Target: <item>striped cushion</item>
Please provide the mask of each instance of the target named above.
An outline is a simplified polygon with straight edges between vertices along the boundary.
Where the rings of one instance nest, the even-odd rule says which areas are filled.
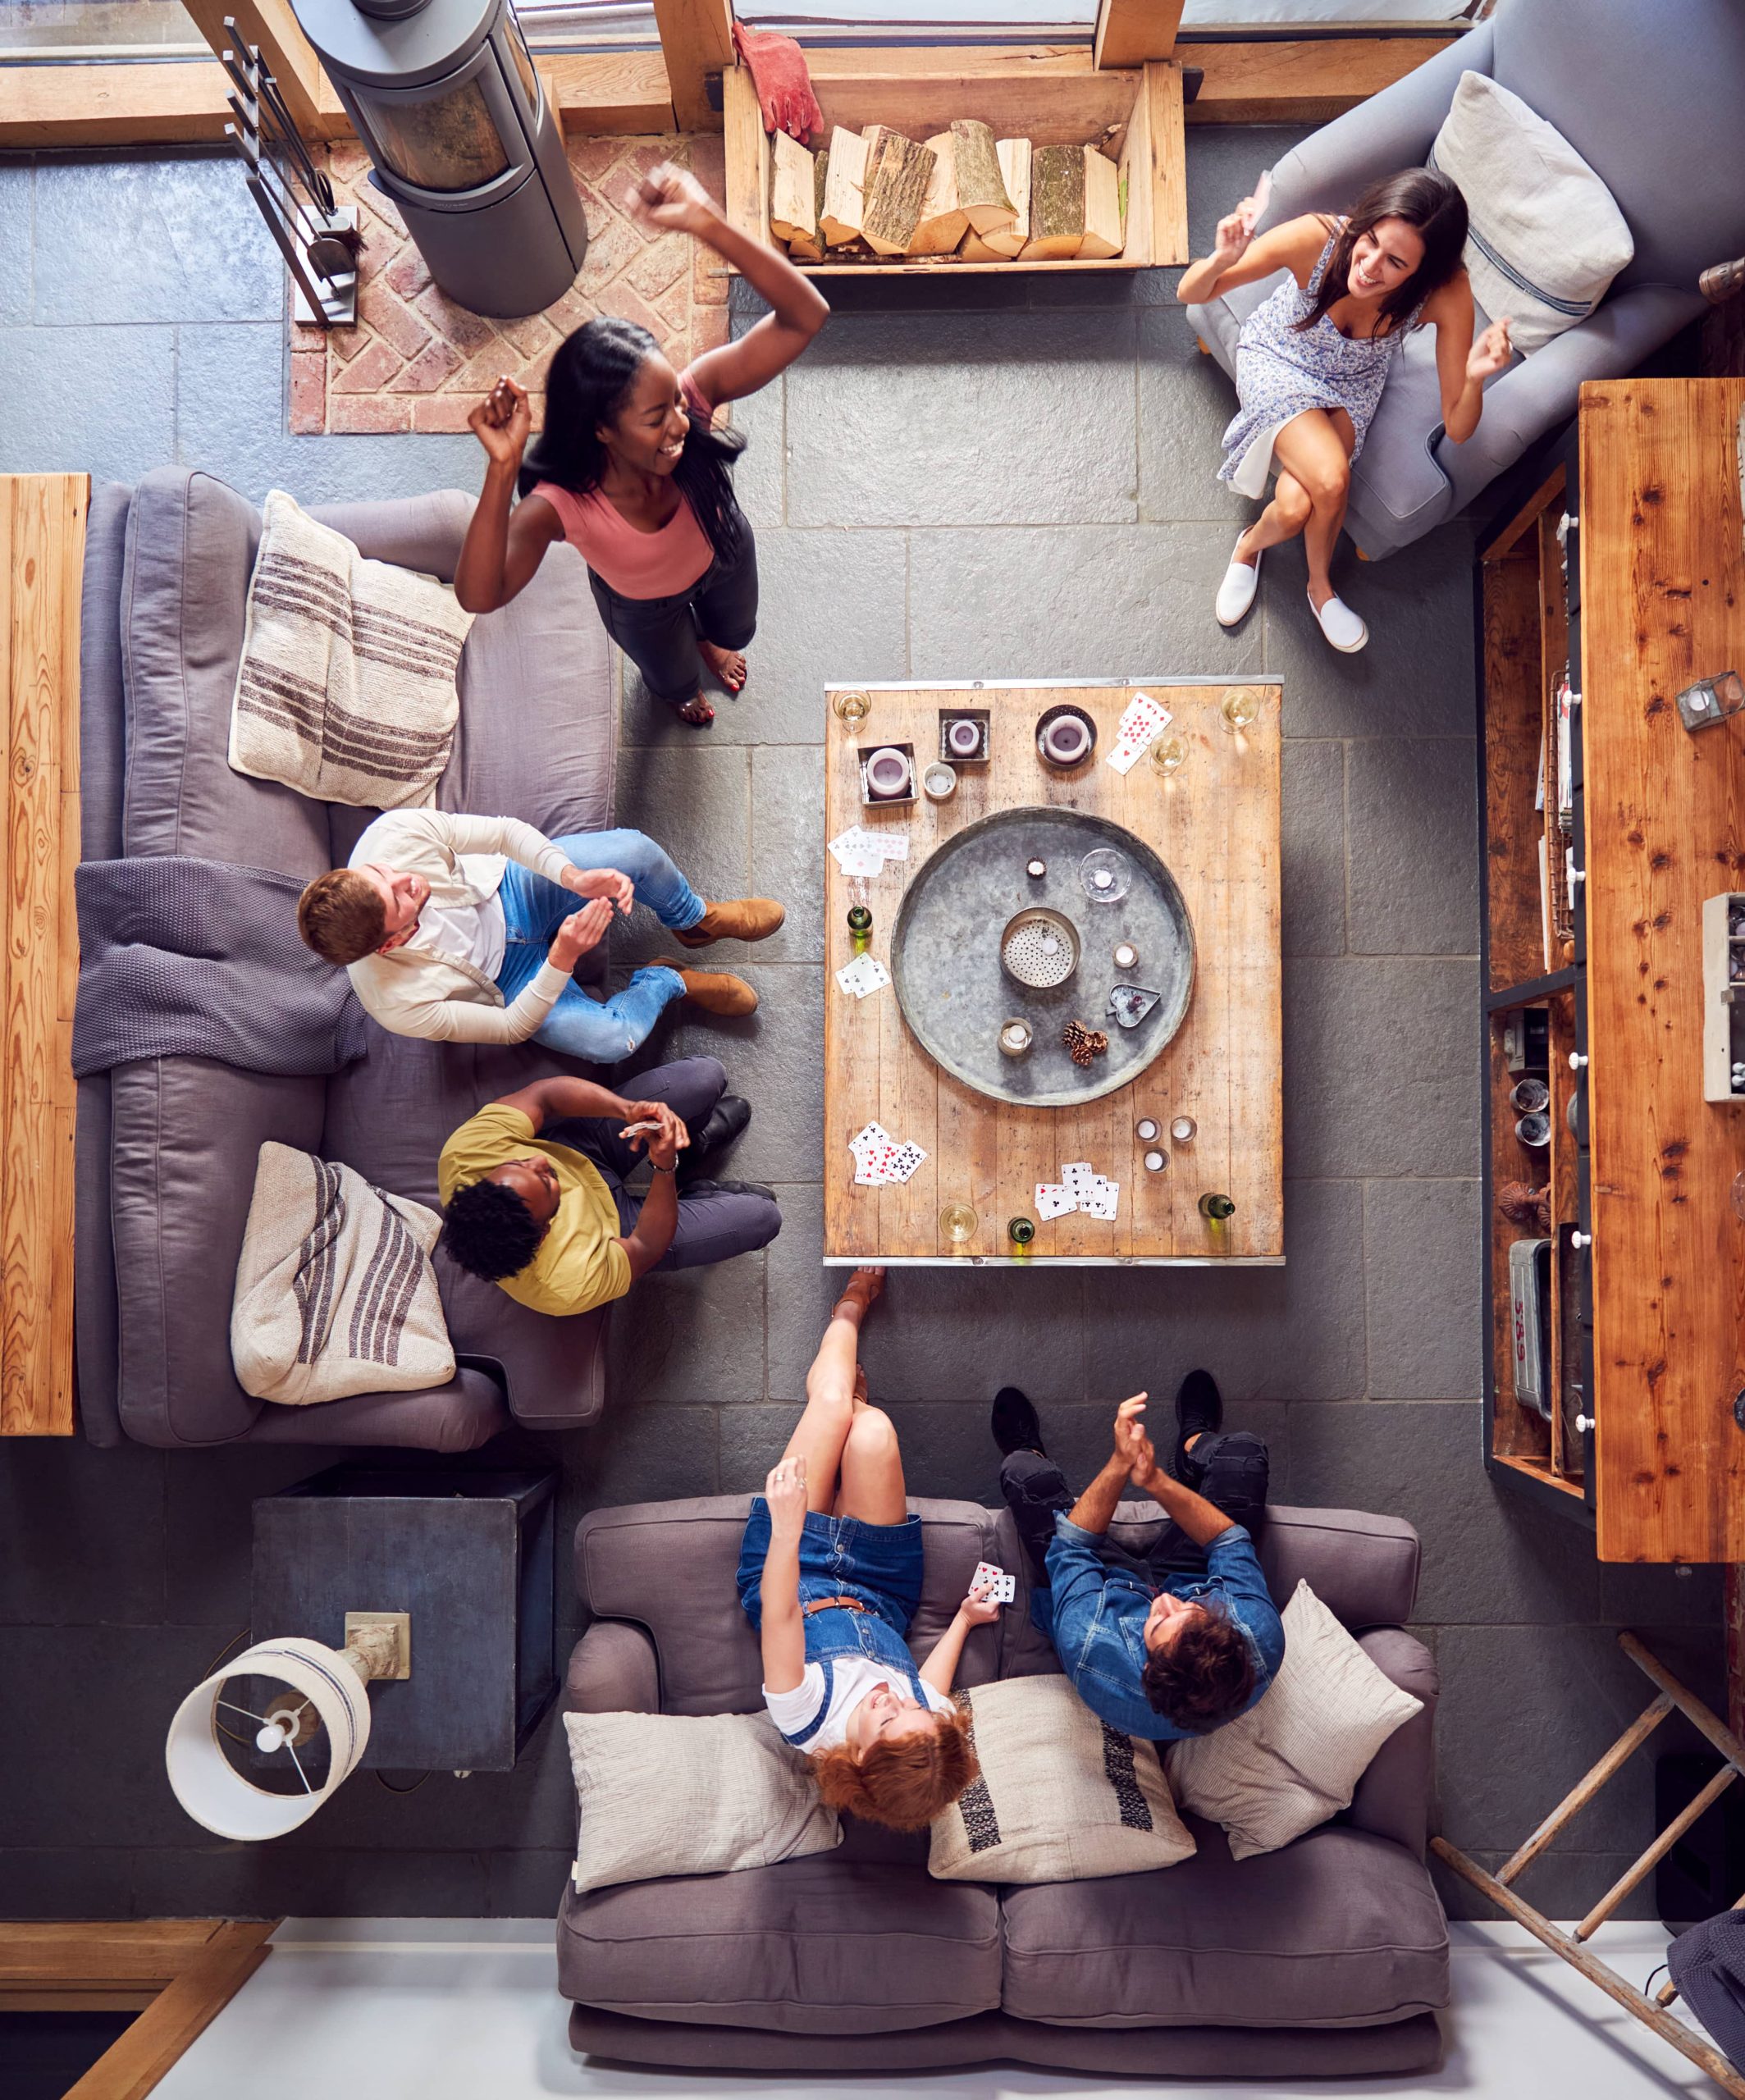
[[[1170,1867],[1195,1853],[1195,1842],[1177,1816],[1155,1744],[1112,1729],[1091,1712],[1063,1676],[1021,1677],[956,1692],[957,1701],[970,1714],[980,1773],[957,1803],[932,1824],[929,1871],[936,1879],[1021,1884],[1069,1882]]]
[[[456,1368],[430,1254],[441,1226],[437,1214],[407,1199],[383,1194],[352,1168],[272,1141],[263,1143],[236,1276],[231,1319],[231,1353],[238,1382],[250,1395],[287,1404],[311,1404],[363,1393],[421,1390],[449,1383]]]
[[[1349,1806],[1359,1780],[1386,1738],[1421,1709],[1422,1701],[1394,1685],[1304,1581],[1281,1616],[1286,1636],[1285,1659],[1266,1694],[1246,1713],[1210,1735],[1172,1742],[1166,1756],[1169,1780],[1182,1807],[1224,1826],[1234,1859],[1275,1851]]]
[[[1512,345],[1524,356],[1592,313],[1635,252],[1630,231],[1605,183],[1555,129],[1519,98],[1487,76],[1469,71],[1462,74],[1450,112],[1432,148],[1429,164],[1458,184],[1468,204],[1470,226],[1464,258],[1477,304],[1494,318],[1510,317]]]

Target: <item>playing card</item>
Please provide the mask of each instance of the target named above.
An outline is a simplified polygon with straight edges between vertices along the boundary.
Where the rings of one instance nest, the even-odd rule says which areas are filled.
[[[845,994],[858,997],[864,996],[861,966],[867,958],[864,955],[857,956],[834,973],[838,988]]]
[[[844,876],[875,877],[881,872],[887,856],[881,840],[857,824],[829,842],[828,848]]]
[[[1106,761],[1124,776],[1172,719],[1169,709],[1149,694],[1136,694],[1124,710]]]
[[[911,1142],[897,1147],[888,1166],[892,1180],[906,1182],[928,1156],[921,1148]]]
[[[881,1125],[874,1121],[870,1122],[849,1141],[851,1150],[858,1151],[863,1148],[876,1144],[893,1148],[896,1142]]]
[[[1035,1185],[1035,1200],[1039,1216],[1045,1221],[1075,1211],[1078,1207],[1076,1200],[1063,1185],[1044,1184]]]
[[[993,1600],[1002,1605],[1010,1604],[1015,1601],[1016,1591],[1016,1577],[1009,1573],[1002,1573],[993,1593]]]
[[[889,1166],[895,1155],[895,1148],[874,1147],[866,1153],[857,1154],[857,1169],[853,1180],[858,1185],[879,1186],[889,1185],[896,1177],[889,1171]]]
[[[1061,1182],[1076,1201],[1095,1180],[1095,1171],[1089,1162],[1077,1162],[1063,1164],[1061,1171]]]
[[[857,959],[861,969],[859,996],[864,997],[890,983],[889,970],[877,958],[869,952],[865,952]]]
[[[1079,1208],[1085,1215],[1100,1220],[1113,1221],[1117,1214],[1120,1185],[1099,1176],[1096,1184],[1080,1199]]]
[[[981,1562],[978,1565],[968,1586],[972,1593],[985,1583],[990,1585],[989,1600],[996,1603],[1005,1604],[1015,1601],[1016,1578],[994,1563]]]
[[[888,861],[907,861],[909,856],[909,839],[907,833],[886,829],[868,834],[878,842],[884,859]]]

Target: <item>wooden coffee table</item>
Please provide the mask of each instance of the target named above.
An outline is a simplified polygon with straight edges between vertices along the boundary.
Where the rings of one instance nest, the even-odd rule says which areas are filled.
[[[870,685],[870,715],[854,733],[827,716],[825,840],[855,825],[907,834],[910,854],[858,886],[825,853],[825,1262],[829,1265],[1013,1262],[1007,1221],[1020,1215],[1038,1221],[1026,1263],[1208,1265],[1282,1263],[1278,684],[1161,678],[1128,686],[1046,682],[1026,687]],[[893,984],[856,1001],[833,980],[854,953],[846,914],[862,888],[874,917],[870,952],[888,966],[892,933],[905,891],[938,847],[964,827],[998,810],[1035,806],[1075,810],[1116,823],[1152,847],[1176,879],[1191,916],[1197,947],[1193,997],[1180,1032],[1133,1082],[1083,1105],[1048,1109],[996,1099],[952,1078],[920,1047],[906,1024]],[[957,792],[946,801],[869,807],[861,801],[859,752],[879,744],[911,744],[918,772],[939,755],[940,710],[989,711],[989,761],[958,766]],[[1168,780],[1143,756],[1125,777],[1105,762],[1123,708],[1139,691],[1163,700],[1188,756]],[[1079,1159],[1121,1185],[1118,1217],[1108,1223],[1076,1213],[1041,1222],[1034,1190]],[[871,1121],[929,1155],[907,1183],[857,1186],[848,1140]],[[1043,764],[1035,746],[1036,718],[1062,702],[1081,708],[1099,726],[1091,760],[1064,775]],[[1227,728],[1220,705],[1233,688],[1259,698],[1259,717],[1240,733]],[[958,1249],[941,1232],[940,1210],[957,1202],[975,1210],[976,1232]],[[1143,1116],[1158,1123],[1167,1166],[1148,1173],[1134,1125]],[[1226,1225],[1209,1226],[1198,1208],[1204,1193],[1229,1194],[1236,1209]],[[965,925],[966,941],[998,938],[998,925]],[[1172,1119],[1194,1120],[1190,1142],[1170,1138]],[[1082,1019],[1113,1034],[1115,1022],[1087,1011]]]

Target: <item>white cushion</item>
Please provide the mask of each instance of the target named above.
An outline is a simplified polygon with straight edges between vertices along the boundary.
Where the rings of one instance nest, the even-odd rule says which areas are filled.
[[[937,1879],[1022,1883],[1058,1883],[1142,1872],[1172,1865],[1195,1853],[1196,1844],[1176,1814],[1155,1744],[1112,1729],[1091,1712],[1062,1676],[1015,1678],[954,1695],[970,1714],[981,1775],[931,1827],[930,1873]]]
[[[1450,111],[1432,148],[1429,165],[1456,182],[1467,203],[1470,226],[1464,258],[1477,304],[1494,318],[1510,317],[1510,340],[1517,351],[1528,354],[1590,314],[1634,252],[1629,227],[1605,183],[1555,129],[1515,95],[1486,75],[1468,71],[1460,77]]]
[[[287,1404],[312,1404],[363,1393],[416,1390],[446,1385],[455,1376],[455,1361],[430,1255],[441,1229],[441,1218],[423,1205],[379,1191],[354,1169],[269,1140],[262,1144],[234,1288],[230,1342],[238,1383],[254,1397]]]
[[[806,1757],[785,1743],[766,1713],[690,1717],[625,1713],[565,1714],[578,1810],[578,1839],[573,1879],[578,1891],[662,1877],[692,1875],[756,1867],[829,1850],[841,1842],[840,1820],[820,1797]]]
[[[1394,1685],[1303,1581],[1281,1615],[1286,1643],[1283,1662],[1266,1693],[1248,1712],[1210,1734],[1170,1744],[1166,1761],[1171,1783],[1181,1807],[1222,1825],[1236,1860],[1277,1850],[1349,1806],[1357,1783],[1382,1743],[1421,1708],[1422,1701]]]

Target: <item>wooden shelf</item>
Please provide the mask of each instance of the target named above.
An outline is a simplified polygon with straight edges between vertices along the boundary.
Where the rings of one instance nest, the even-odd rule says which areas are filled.
[[[1745,628],[1735,582],[1745,561],[1736,454],[1745,379],[1616,381],[1586,386],[1563,460],[1482,542],[1478,578],[1483,682],[1481,760],[1486,1057],[1484,1185],[1491,1300],[1487,1322],[1486,1454],[1495,1476],[1593,1524],[1602,1560],[1663,1562],[1745,1560],[1745,1442],[1733,1412],[1745,1385],[1745,1257],[1730,1198],[1745,1157],[1745,1115],[1702,1099],[1702,906],[1707,895],[1739,886],[1745,856],[1745,718],[1688,734],[1672,704],[1679,689],[1745,660]],[[1550,1215],[1549,1417],[1517,1401],[1514,1388],[1507,1246],[1528,1232],[1500,1217],[1495,1196],[1505,1180],[1546,1188]],[[1530,1165],[1515,1135],[1501,1031],[1518,1011],[1543,1016],[1551,1143]],[[1565,839],[1551,810],[1537,806],[1540,777],[1555,783],[1555,697],[1566,662],[1580,700],[1568,728],[1576,890],[1554,879],[1542,902],[1538,856],[1559,879]],[[1558,528],[1566,510],[1576,515],[1569,575]]]

